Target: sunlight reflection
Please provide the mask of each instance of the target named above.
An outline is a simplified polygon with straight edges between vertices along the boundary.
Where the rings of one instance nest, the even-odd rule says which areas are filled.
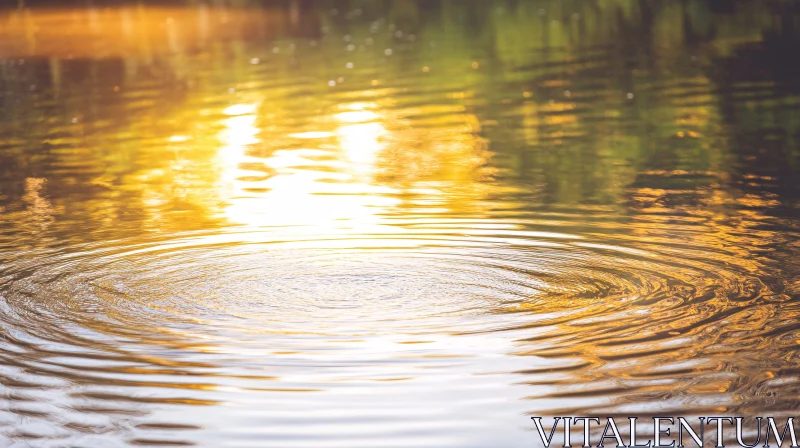
[[[374,167],[377,153],[384,149],[380,139],[386,134],[386,130],[380,122],[376,121],[380,116],[371,110],[363,110],[371,105],[359,104],[349,106],[353,110],[337,114],[334,118],[343,123],[354,123],[340,126],[336,131],[339,138],[341,147],[358,172],[364,174]]]
[[[244,185],[240,178],[246,174],[240,168],[242,164],[247,161],[248,157],[246,153],[248,146],[258,142],[257,135],[259,131],[255,124],[257,116],[253,113],[256,109],[258,104],[241,104],[226,108],[223,113],[234,116],[223,120],[224,130],[219,134],[219,139],[223,144],[218,153],[218,164],[221,168],[221,181],[224,188],[231,192],[227,195],[223,195],[223,199],[229,201],[241,195]]]
[[[311,236],[327,233],[355,232],[366,233],[379,231],[380,214],[385,213],[387,208],[398,204],[398,200],[386,196],[392,189],[375,185],[370,174],[374,168],[377,153],[382,149],[381,136],[387,132],[377,120],[379,115],[369,110],[351,110],[335,115],[335,123],[343,125],[331,130],[319,130],[289,135],[301,139],[338,137],[338,147],[322,149],[300,148],[272,150],[268,157],[250,157],[247,152],[261,141],[258,137],[258,104],[239,104],[225,108],[223,113],[234,116],[223,120],[224,129],[218,137],[223,144],[219,151],[222,170],[222,187],[228,190],[223,196],[228,205],[225,210],[225,217],[232,222],[258,227],[295,226],[295,231],[302,227],[302,233]]]

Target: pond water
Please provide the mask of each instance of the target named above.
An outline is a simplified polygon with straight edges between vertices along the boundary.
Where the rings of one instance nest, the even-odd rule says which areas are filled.
[[[800,43],[800,9],[790,1],[497,1],[333,0],[152,5],[28,6],[0,11],[0,447],[200,446],[213,447],[519,447],[536,445],[531,415],[789,415],[797,409],[800,380],[800,67],[793,56]]]

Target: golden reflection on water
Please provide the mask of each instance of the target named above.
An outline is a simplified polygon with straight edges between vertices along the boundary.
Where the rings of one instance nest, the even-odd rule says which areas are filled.
[[[288,150],[276,149],[266,157],[253,158],[247,155],[247,149],[235,142],[241,135],[255,135],[259,131],[252,126],[258,119],[255,114],[237,116],[226,121],[226,129],[220,138],[225,144],[219,154],[223,169],[221,185],[230,186],[230,191],[219,192],[228,203],[223,214],[233,222],[262,227],[301,226],[308,235],[324,234],[343,228],[356,232],[369,233],[378,222],[378,215],[398,202],[394,199],[380,197],[374,193],[390,193],[389,189],[375,184],[372,174],[382,146],[380,140],[386,131],[377,120],[379,116],[364,105],[354,105],[352,110],[335,114],[328,120],[319,120],[330,127],[291,135],[310,147]],[[241,170],[249,164],[259,165],[258,171]],[[274,137],[263,131],[260,137],[267,141]],[[238,108],[234,106],[225,110]]]
[[[469,7],[406,0],[334,10],[293,1],[267,6],[136,7],[5,10],[0,14],[0,398],[0,441],[146,445],[403,446],[532,446],[527,414],[706,413],[790,412],[794,409],[798,283],[796,162],[797,94],[791,72],[747,71],[754,60],[769,64],[775,48],[774,13],[742,0],[739,12],[720,14],[695,1],[663,8],[650,20],[630,2],[606,0],[589,7],[557,2],[471,2]],[[704,28],[708,17],[724,25],[717,35]],[[629,46],[641,36],[658,37],[655,45]]]
[[[203,184],[217,188],[214,193],[222,207],[221,215],[230,223],[250,226],[279,228],[289,226],[311,237],[343,232],[356,235],[378,234],[386,224],[383,219],[403,204],[403,194],[413,193],[434,198],[444,196],[444,190],[455,186],[468,191],[482,188],[476,184],[483,176],[478,169],[486,163],[489,152],[475,149],[480,146],[472,128],[460,126],[439,129],[435,135],[443,140],[430,143],[431,137],[408,126],[390,122],[390,114],[373,103],[344,103],[334,107],[333,113],[315,119],[315,127],[292,133],[279,127],[265,129],[257,127],[265,121],[258,113],[266,106],[259,102],[224,107],[219,124],[209,124],[208,129],[220,128],[216,140],[200,136],[198,142],[181,135],[170,136],[170,141],[185,144],[185,150],[205,154],[210,153],[195,146],[201,144],[218,145],[212,163],[215,169],[200,175],[213,175],[217,178],[203,179]],[[260,144],[288,138],[294,141],[292,149],[258,148]],[[438,212],[444,214],[451,208],[464,207],[464,203],[437,204]],[[440,177],[456,170],[455,177]]]

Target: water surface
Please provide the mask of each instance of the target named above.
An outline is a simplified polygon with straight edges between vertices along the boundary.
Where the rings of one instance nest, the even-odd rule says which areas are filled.
[[[529,415],[793,415],[800,395],[800,219],[800,68],[791,58],[799,43],[800,13],[792,2],[466,1],[373,0],[219,5],[29,7],[0,13],[0,446],[75,447],[173,446],[236,447],[523,447],[537,443]]]

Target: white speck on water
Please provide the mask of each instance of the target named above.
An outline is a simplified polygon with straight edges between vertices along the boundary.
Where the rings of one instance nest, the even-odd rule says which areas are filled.
[[[260,59],[258,58],[252,58],[251,57],[250,62],[252,65],[256,65],[260,63]]]
[[[571,92],[569,90],[565,90],[564,93],[564,94],[566,97],[570,97],[571,96]]]
[[[627,97],[628,99],[632,99],[634,98],[634,94],[629,92],[628,94],[627,92]]]
[[[236,89],[232,87],[228,89],[228,93],[235,93]]]
[[[386,49],[384,52],[385,55],[387,56],[391,56],[393,54],[393,50],[391,49]]]
[[[78,123],[78,119],[77,117],[73,117],[71,120],[71,121],[73,124]]]
[[[347,62],[346,64],[346,68],[348,69],[352,69],[354,65],[352,62]]]
[[[328,83],[329,86],[332,87],[336,86],[336,81],[334,80],[330,80]]]
[[[355,45],[351,44],[350,44],[346,47],[347,49],[347,51],[354,51],[355,49]]]

